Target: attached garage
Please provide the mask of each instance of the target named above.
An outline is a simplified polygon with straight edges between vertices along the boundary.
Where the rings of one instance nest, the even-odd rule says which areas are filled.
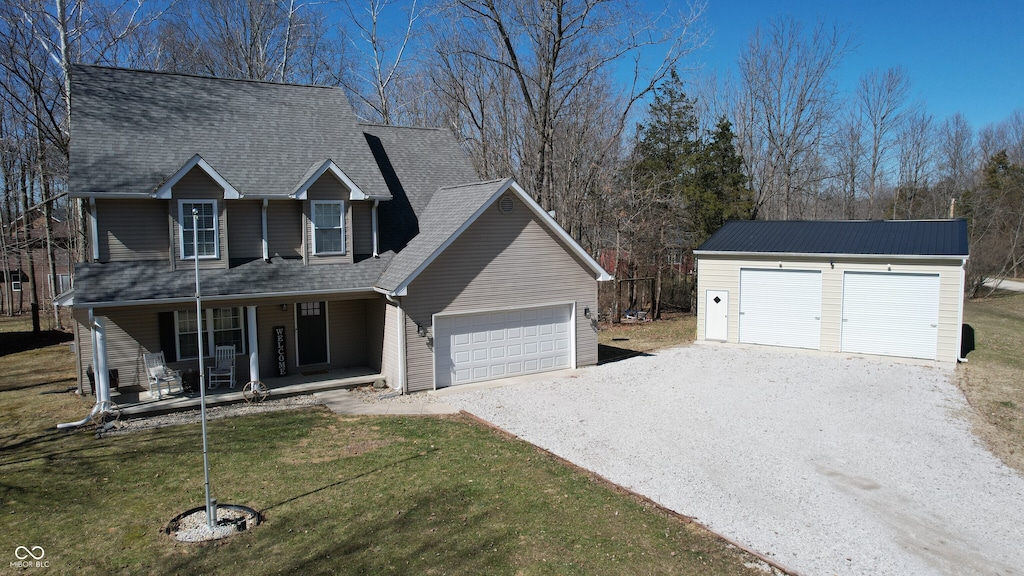
[[[960,357],[963,291],[968,250],[966,221],[960,219],[919,221],[730,221],[696,251],[698,284],[698,339],[923,359],[952,363]]]
[[[434,320],[436,388],[451,386],[573,367],[572,354],[574,349],[572,323],[572,305],[559,306],[513,310],[502,310],[473,314],[436,316]]]

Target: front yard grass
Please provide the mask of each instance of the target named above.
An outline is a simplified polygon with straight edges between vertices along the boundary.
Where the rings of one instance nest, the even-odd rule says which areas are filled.
[[[975,350],[967,354],[968,363],[961,365],[960,384],[968,401],[977,413],[980,420],[976,426],[976,430],[993,452],[1010,466],[1024,473],[1024,293],[998,292],[989,298],[967,301],[963,320],[975,330]]]
[[[53,428],[57,422],[76,420],[88,412],[93,400],[72,394],[74,358],[65,343],[39,349],[0,356],[0,572],[6,571],[17,546],[43,546],[51,574],[281,574],[761,574],[754,558],[695,525],[664,512],[528,445],[461,417],[437,418],[338,417],[321,408],[216,420],[209,423],[211,484],[220,503],[245,504],[265,513],[265,524],[217,543],[187,544],[174,542],[160,530],[175,515],[203,503],[203,479],[200,425],[184,425],[96,439],[90,431],[60,432]]]

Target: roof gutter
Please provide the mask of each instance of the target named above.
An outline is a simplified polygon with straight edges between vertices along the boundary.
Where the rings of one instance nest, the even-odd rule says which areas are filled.
[[[258,293],[237,294],[225,295],[203,296],[203,302],[216,302],[255,299],[264,299],[286,297],[316,296],[338,294],[371,293],[379,290],[361,286],[360,288],[301,291]],[[191,303],[195,301],[195,296],[182,297],[159,299],[93,302],[83,304],[93,308],[104,308],[128,306]]]
[[[780,258],[806,258],[810,257],[823,258],[835,258],[895,260],[918,260],[925,259],[958,260],[966,261],[967,255],[921,255],[899,254],[864,254],[830,253],[772,252],[721,251],[694,250],[695,256],[734,256]]]

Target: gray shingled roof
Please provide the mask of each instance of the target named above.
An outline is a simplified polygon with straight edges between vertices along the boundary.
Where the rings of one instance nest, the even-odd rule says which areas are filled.
[[[378,259],[370,258],[354,264],[304,265],[301,259],[275,258],[269,263],[259,259],[227,269],[213,269],[201,270],[201,289],[204,297],[305,292],[338,293],[354,290],[369,290],[395,254],[386,252]],[[189,269],[172,271],[166,261],[133,261],[135,262],[82,263],[76,264],[75,285],[75,307],[101,303],[194,299],[195,290],[194,276]]]
[[[388,197],[388,190],[342,89],[214,78],[78,65],[72,68],[72,136],[70,150],[70,191],[72,195],[152,193],[197,153],[242,195],[270,197],[285,196],[294,191],[310,168],[332,159],[366,195]]]
[[[443,188],[436,191],[420,217],[420,232],[391,262],[377,283],[377,287],[390,291],[396,290],[414,271],[437,251],[470,217],[511,183],[511,179],[504,179]]]
[[[966,257],[969,253],[966,221],[962,219],[949,220],[879,221],[729,221],[698,248],[697,252],[730,252],[753,253],[888,255]]]
[[[364,124],[360,126],[365,133],[366,141],[393,196],[391,201],[381,203],[379,209],[380,249],[399,251],[424,228],[417,220],[438,188],[480,180],[467,156],[448,130],[402,127]]]

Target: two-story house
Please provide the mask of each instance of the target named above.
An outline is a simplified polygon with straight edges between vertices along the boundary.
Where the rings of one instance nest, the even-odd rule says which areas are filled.
[[[88,206],[91,259],[76,266],[74,291],[62,303],[73,305],[80,380],[92,363],[118,370],[121,384],[146,384],[142,354],[161,350],[173,368],[196,367],[200,337],[208,355],[215,345],[234,344],[240,383],[302,373],[330,379],[333,370],[363,366],[382,375],[392,387],[406,392],[597,363],[597,283],[609,275],[511,179],[481,182],[457,142],[444,130],[359,124],[341,89],[202,77],[77,65],[72,72],[72,120],[70,193]],[[195,299],[195,255],[199,261],[204,321],[199,335]]]

